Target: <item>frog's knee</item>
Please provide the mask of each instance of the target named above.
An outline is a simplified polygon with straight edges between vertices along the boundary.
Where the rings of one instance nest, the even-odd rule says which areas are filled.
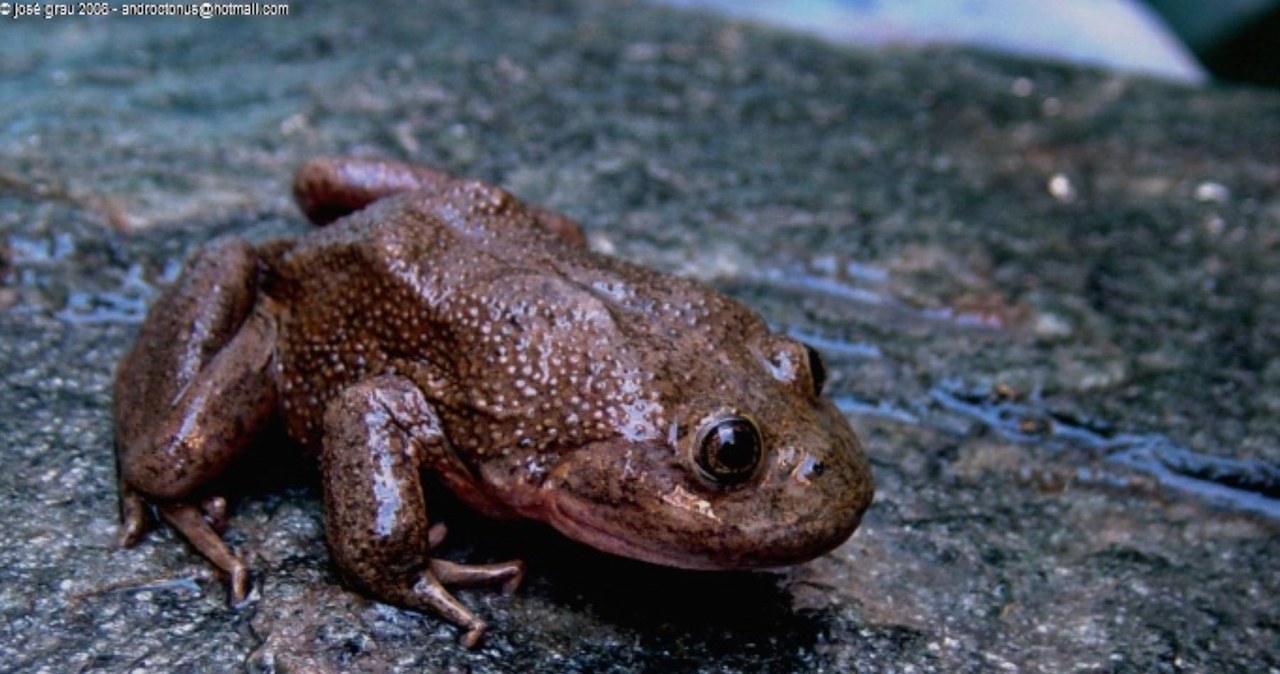
[[[123,455],[120,469],[120,476],[122,481],[150,502],[167,502],[183,500],[192,494],[200,485],[179,461],[165,460],[165,451],[143,450]]]
[[[120,477],[124,483],[150,501],[166,502],[187,500],[220,472],[205,460],[208,450],[197,446],[198,442],[188,437],[170,437],[157,441],[147,438],[141,438],[120,449]]]

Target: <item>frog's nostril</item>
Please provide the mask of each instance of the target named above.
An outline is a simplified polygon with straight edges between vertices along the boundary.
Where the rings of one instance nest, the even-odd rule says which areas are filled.
[[[802,462],[795,474],[803,482],[807,482],[811,479],[822,476],[826,470],[825,464],[820,460],[809,454]]]

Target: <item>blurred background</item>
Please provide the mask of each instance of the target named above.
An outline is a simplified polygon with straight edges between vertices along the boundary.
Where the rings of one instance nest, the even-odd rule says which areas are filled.
[[[1198,84],[1213,79],[1280,87],[1280,0],[971,0],[659,0],[673,5],[703,8],[757,22],[813,34],[832,41],[880,46],[945,44],[964,45],[1064,60]]]

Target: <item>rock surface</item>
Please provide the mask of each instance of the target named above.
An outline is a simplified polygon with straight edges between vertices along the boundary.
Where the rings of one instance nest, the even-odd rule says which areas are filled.
[[[1280,95],[1243,89],[1197,89],[967,52],[859,52],[632,2],[404,3],[293,3],[288,18],[7,21],[0,47],[0,275],[0,617],[0,670],[19,672],[480,672],[1156,671],[1275,672],[1280,670],[1280,301]],[[534,527],[491,523],[453,512],[447,554],[470,560],[524,556],[532,572],[518,595],[462,594],[495,627],[485,647],[469,653],[443,621],[371,602],[343,586],[328,561],[313,475],[278,453],[264,456],[238,502],[228,538],[249,555],[255,584],[250,602],[229,608],[222,579],[172,533],[159,529],[133,550],[116,550],[110,373],[149,301],[195,245],[227,232],[258,240],[305,229],[287,198],[290,169],[306,157],[340,152],[400,156],[493,181],[584,221],[596,247],[663,269],[706,278],[827,353],[832,392],[863,434],[880,484],[876,503],[852,541],[818,561],[776,573],[699,575],[605,558]]]

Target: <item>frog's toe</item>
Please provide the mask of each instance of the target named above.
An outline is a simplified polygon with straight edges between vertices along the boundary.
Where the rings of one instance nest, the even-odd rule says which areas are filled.
[[[120,523],[117,540],[118,547],[125,548],[131,547],[137,543],[146,532],[149,527],[150,519],[146,505],[140,494],[124,484],[120,484]]]
[[[237,606],[246,600],[249,592],[250,578],[249,568],[240,558],[236,557],[229,572],[230,578],[230,598],[233,605]]]
[[[439,546],[443,541],[447,534],[447,528],[445,524],[441,523],[437,523],[428,529],[428,549],[433,549]]]
[[[430,563],[430,571],[444,585],[472,586],[502,583],[502,589],[505,594],[512,594],[520,583],[524,574],[524,563],[519,560],[483,565],[467,565],[433,558]]]
[[[502,587],[502,592],[506,595],[513,595],[522,582],[524,574],[523,562],[518,561],[512,562],[519,565],[519,570],[508,578]]]
[[[476,620],[473,624],[468,625],[468,630],[464,633],[460,639],[461,645],[468,649],[473,649],[478,645],[487,629],[487,624],[480,620]]]

